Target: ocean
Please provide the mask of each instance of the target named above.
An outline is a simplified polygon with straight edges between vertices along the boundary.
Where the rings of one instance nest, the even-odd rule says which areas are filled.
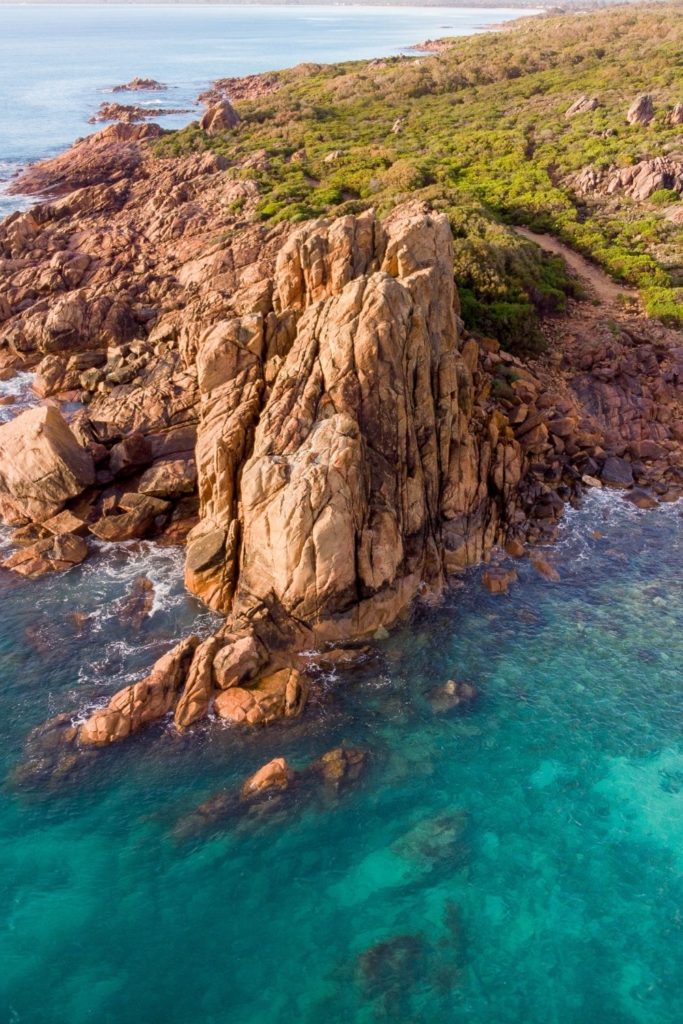
[[[420,611],[374,647],[374,658],[354,672],[330,672],[303,719],[247,734],[209,720],[181,738],[165,721],[113,749],[97,752],[60,780],[28,782],[19,769],[30,729],[61,710],[79,718],[127,682],[141,677],[173,640],[191,632],[209,633],[217,618],[183,590],[182,551],[145,541],[104,546],[71,573],[29,581],[0,572],[0,1021],[10,1024],[635,1024],[678,1024],[683,1018],[683,686],[683,534],[680,502],[641,512],[613,491],[591,491],[579,509],[568,508],[557,544],[546,553],[560,571],[560,583],[547,582],[523,559],[509,596],[490,596],[476,568],[454,581],[441,608]],[[0,158],[18,164],[64,148],[111,85],[139,74],[169,81],[168,102],[180,106],[211,78],[297,62],[395,52],[412,41],[504,18],[504,11],[325,9],[0,7],[0,97],[12,99],[0,111]],[[368,768],[354,789],[337,797],[305,784],[269,814],[227,818],[188,834],[186,823],[201,802],[234,789],[261,764],[282,755],[298,770],[341,742],[367,751]],[[449,678],[471,681],[480,695],[466,714],[446,711],[433,693]],[[1,407],[3,419],[34,401],[26,373],[0,386],[17,404]],[[154,597],[146,614],[131,616],[130,593],[141,576],[151,581]]]

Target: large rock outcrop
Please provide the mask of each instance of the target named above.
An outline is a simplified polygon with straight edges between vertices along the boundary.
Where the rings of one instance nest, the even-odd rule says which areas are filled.
[[[372,213],[309,225],[294,234],[277,258],[273,314],[279,326],[280,351],[271,355],[262,317],[241,318],[213,328],[200,344],[197,359],[202,397],[197,453],[202,522],[190,540],[186,578],[188,586],[216,608],[239,617],[266,608],[321,635],[366,635],[395,620],[420,591],[439,594],[446,572],[475,562],[499,537],[523,467],[522,450],[501,416],[474,418],[476,346],[461,351],[452,268],[452,243],[447,219],[415,203],[399,209],[381,224]]]

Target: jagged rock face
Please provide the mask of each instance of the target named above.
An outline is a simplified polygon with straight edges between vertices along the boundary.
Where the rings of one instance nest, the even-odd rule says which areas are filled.
[[[655,192],[662,189],[671,189],[683,193],[683,163],[679,160],[667,157],[657,157],[652,159],[642,161],[632,166],[602,170],[591,167],[584,168],[574,179],[573,188],[580,194],[590,194],[595,192],[610,195],[622,192],[638,201],[645,201]]]
[[[277,259],[273,304],[279,341],[276,354],[264,334],[262,316],[237,319],[213,328],[200,343],[197,358],[201,403],[197,453],[202,522],[190,539],[186,577],[188,587],[217,609],[248,616],[261,608],[278,609],[285,617],[325,635],[370,633],[398,616],[422,589],[439,593],[446,571],[472,563],[494,542],[501,527],[500,511],[511,499],[524,464],[521,449],[499,416],[487,423],[474,421],[476,351],[460,352],[452,264],[452,243],[447,219],[413,203],[396,211],[381,225],[372,213],[308,225],[292,236]]]
[[[81,447],[59,411],[51,406],[28,410],[0,428],[0,516],[9,524],[21,524],[30,521],[40,522],[50,518],[60,511],[68,500],[78,495],[94,481],[94,468],[92,456]]]

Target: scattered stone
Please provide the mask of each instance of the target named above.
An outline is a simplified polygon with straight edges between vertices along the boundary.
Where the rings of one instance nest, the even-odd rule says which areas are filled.
[[[572,103],[565,113],[565,117],[569,119],[577,115],[595,110],[600,105],[597,97],[593,96],[591,97],[584,94]]]

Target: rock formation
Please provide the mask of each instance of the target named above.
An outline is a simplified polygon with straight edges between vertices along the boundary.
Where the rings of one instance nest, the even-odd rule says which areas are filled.
[[[153,108],[113,102],[106,102],[101,104],[95,113],[88,118],[90,124],[109,121],[116,121],[130,124],[165,116],[192,113],[189,108],[165,108],[161,107]]]
[[[154,79],[149,78],[135,77],[130,82],[113,86],[111,91],[115,93],[139,91],[163,91],[168,88],[165,84],[161,83]]]
[[[668,113],[667,118],[668,123],[675,126],[679,125],[683,125],[683,102],[679,102],[674,105],[672,110]]]
[[[597,192],[607,195],[623,193],[638,201],[646,201],[654,192],[664,189],[673,190],[683,194],[683,160],[661,156],[641,161],[634,165],[619,168],[599,169],[590,166],[583,169],[572,181],[572,186],[578,194],[587,195]]]
[[[184,641],[159,661],[145,679],[121,691],[76,729],[64,726],[69,743],[92,747],[123,739],[152,721],[174,718],[177,729],[187,729],[210,711],[233,725],[252,727],[299,716],[307,701],[311,675],[298,651],[380,635],[418,600],[438,600],[448,575],[489,557],[494,546],[553,540],[564,503],[580,493],[585,479],[608,483],[615,458],[631,467],[627,485],[646,486],[663,501],[680,493],[683,354],[677,334],[635,318],[615,329],[596,315],[589,329],[572,333],[572,319],[550,324],[552,357],[527,366],[492,340],[467,336],[459,319],[448,218],[413,200],[380,220],[374,212],[272,227],[256,222],[257,186],[227,174],[225,160],[209,152],[168,161],[150,151],[159,129],[118,125],[77,144],[70,153],[28,171],[21,189],[55,188],[53,199],[0,223],[0,370],[37,369],[36,389],[50,399],[75,392],[83,404],[67,423],[55,407],[37,408],[0,429],[0,514],[23,529],[14,569],[31,573],[75,564],[88,551],[84,530],[106,542],[152,535],[187,544],[185,579],[189,589],[227,618],[215,637]]]

